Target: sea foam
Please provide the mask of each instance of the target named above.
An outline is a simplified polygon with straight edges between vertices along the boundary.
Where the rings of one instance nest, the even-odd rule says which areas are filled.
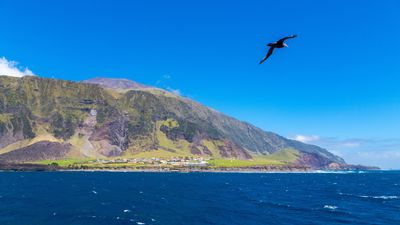
[[[334,210],[338,208],[337,206],[331,205],[324,205],[324,208],[327,209]]]

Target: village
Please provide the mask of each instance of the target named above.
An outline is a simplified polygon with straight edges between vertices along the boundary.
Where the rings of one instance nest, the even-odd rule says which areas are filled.
[[[181,166],[192,167],[201,167],[206,166],[209,164],[206,162],[212,158],[196,157],[189,157],[185,156],[187,157],[182,157],[160,158],[156,157],[146,158],[125,158],[103,159],[99,159],[88,161],[88,163],[99,164],[129,164],[127,163],[143,165],[166,166],[176,166],[183,167]]]

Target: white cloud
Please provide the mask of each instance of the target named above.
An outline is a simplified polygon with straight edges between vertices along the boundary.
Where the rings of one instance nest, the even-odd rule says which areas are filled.
[[[359,147],[366,142],[370,141],[369,140],[359,139],[341,139],[329,137],[322,137],[315,135],[297,135],[292,138],[291,139],[299,141],[304,143],[320,145],[326,147],[330,149],[343,148],[355,148]]]
[[[17,66],[18,64],[17,62],[8,60],[4,57],[0,58],[0,75],[4,75],[16,77],[30,76],[34,76],[35,75],[32,71],[27,68],[20,68]]]
[[[321,139],[320,138],[320,137],[316,135],[309,135],[311,136],[303,135],[297,135],[292,139],[305,143],[310,143],[315,142]]]

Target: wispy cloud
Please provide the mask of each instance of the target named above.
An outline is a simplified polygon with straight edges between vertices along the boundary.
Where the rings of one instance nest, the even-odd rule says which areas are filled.
[[[164,82],[168,80],[172,77],[171,76],[170,74],[164,74],[160,79],[156,81],[155,85],[158,86],[161,84],[166,83]]]
[[[292,138],[292,139],[305,143],[312,143],[317,141],[320,140],[320,137],[316,135],[296,135],[296,136]]]
[[[0,58],[0,75],[4,75],[16,77],[30,76],[34,76],[35,75],[32,71],[27,68],[22,68],[18,67],[18,62],[8,60],[4,57],[1,57],[3,58]]]
[[[370,140],[358,139],[341,139],[330,137],[321,137],[317,135],[306,135],[298,134],[291,138],[291,139],[299,141],[304,143],[311,144],[323,145],[331,147],[345,147],[349,148],[358,147],[360,146],[362,142],[366,142]]]
[[[340,146],[351,148],[359,147],[361,144],[358,142],[344,142],[339,144],[342,145]]]
[[[156,81],[156,86],[160,87],[178,96],[182,96],[182,93],[180,89],[175,89],[169,86],[168,83],[169,83],[168,81],[173,77],[169,74],[164,74],[160,79]]]

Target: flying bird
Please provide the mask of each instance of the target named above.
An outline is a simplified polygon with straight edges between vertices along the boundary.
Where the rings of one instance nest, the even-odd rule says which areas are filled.
[[[268,52],[265,57],[261,60],[259,64],[261,64],[271,56],[275,48],[280,48],[289,47],[283,42],[286,41],[288,39],[297,37],[297,35],[290,35],[292,36],[288,36],[281,39],[276,42],[270,43],[266,45],[270,47]]]

